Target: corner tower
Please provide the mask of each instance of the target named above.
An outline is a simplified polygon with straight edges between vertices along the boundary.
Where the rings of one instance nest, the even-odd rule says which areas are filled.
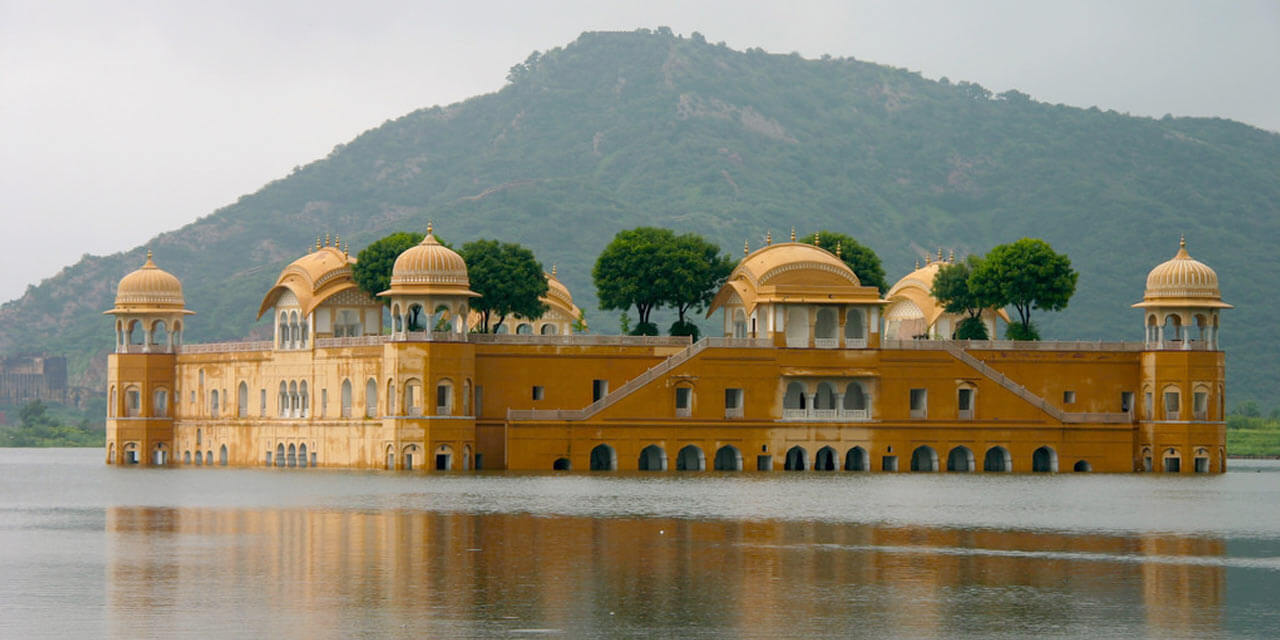
[[[1221,299],[1218,277],[1213,269],[1189,256],[1184,237],[1174,258],[1154,267],[1147,276],[1143,301],[1131,306],[1144,310],[1145,340],[1141,363],[1142,405],[1139,413],[1135,469],[1141,471],[1193,472],[1223,472],[1226,467],[1225,432],[1225,358],[1218,346],[1219,312],[1233,307]]]
[[[175,353],[181,343],[185,317],[194,313],[186,309],[181,284],[178,278],[156,266],[149,250],[144,265],[126,276],[119,282],[113,308],[103,313],[115,317],[116,349],[108,358],[108,415],[106,425],[107,463],[166,465],[170,461],[173,437],[173,407],[177,392],[175,385]]]

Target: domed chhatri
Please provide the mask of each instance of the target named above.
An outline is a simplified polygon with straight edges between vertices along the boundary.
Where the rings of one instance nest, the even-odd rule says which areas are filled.
[[[950,260],[942,260],[940,248],[937,259],[930,259],[896,282],[889,290],[885,297],[888,303],[884,311],[885,325],[883,338],[891,340],[898,339],[906,340],[927,337],[931,339],[948,339],[963,319],[964,315],[947,313],[944,307],[932,294],[933,281],[943,265],[954,263],[954,251]],[[982,322],[986,325],[989,336],[996,336],[997,319],[1010,320],[1005,309],[988,309],[981,313]]]
[[[469,280],[466,263],[458,253],[440,243],[434,236],[432,226],[428,225],[426,237],[417,245],[402,252],[395,261],[390,282],[391,288],[377,295],[384,296],[403,294],[446,294],[479,296],[469,290]]]
[[[1180,242],[1179,250],[1173,258],[1153,268],[1147,276],[1143,302],[1132,306],[1140,308],[1155,306],[1176,306],[1218,308],[1233,308],[1230,304],[1222,303],[1217,274],[1213,269],[1189,255],[1184,237]]]
[[[152,254],[148,249],[146,261],[143,266],[122,278],[119,283],[113,309],[103,312],[107,314],[136,314],[152,312],[178,312],[184,314],[195,313],[184,309],[185,303],[180,280],[172,274],[157,267],[152,258]]]
[[[358,287],[353,279],[351,266],[357,261],[336,246],[330,246],[326,243],[291,263],[282,270],[276,282],[263,299],[258,314],[259,319],[273,307],[282,306],[287,303],[296,303],[304,315],[312,313],[325,300],[343,291],[357,291]],[[291,300],[287,294],[292,294]]]
[[[1143,301],[1131,306],[1145,310],[1145,345],[1151,349],[1218,349],[1219,311],[1234,307],[1222,301],[1217,274],[1212,268],[1191,257],[1187,250],[1185,238],[1181,238],[1178,251],[1174,257],[1151,270],[1147,277]]]

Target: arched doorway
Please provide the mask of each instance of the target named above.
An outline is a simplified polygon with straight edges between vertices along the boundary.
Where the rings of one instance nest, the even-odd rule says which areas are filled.
[[[284,443],[279,443],[276,449],[276,456],[275,465],[278,467],[284,467],[286,463],[286,452]]]
[[[837,453],[835,449],[829,446],[825,446],[816,451],[814,462],[814,470],[819,471],[835,471],[837,468]]]
[[[1073,466],[1073,472],[1091,472],[1092,470],[1091,464],[1086,460],[1078,460]]]
[[[1032,472],[1056,472],[1058,469],[1058,464],[1056,452],[1051,448],[1047,446],[1042,446],[1034,451],[1032,462]]]
[[[438,446],[435,452],[435,470],[451,470],[453,466],[452,450],[449,445],[442,444]]]
[[[910,470],[914,472],[933,472],[938,471],[939,467],[938,456],[935,450],[931,446],[923,445],[916,448],[913,452],[911,462]]]
[[[308,455],[306,443],[301,443],[298,448],[298,466],[305,469],[308,465]]]
[[[705,456],[702,450],[698,447],[692,444],[684,447],[679,451],[677,458],[677,471],[705,471]]]
[[[869,471],[869,459],[866,450],[859,446],[855,446],[848,451],[845,458],[845,465],[844,469],[847,471]]]
[[[983,468],[984,472],[1008,472],[1012,471],[1011,456],[1009,451],[1005,448],[1001,446],[993,446],[986,451],[984,458],[984,464]]]
[[[617,469],[617,459],[616,450],[608,444],[599,444],[593,448],[590,454],[589,465],[589,469],[593,471],[612,471]]]
[[[421,449],[416,445],[412,444],[403,448],[402,455],[403,465],[403,469],[407,471],[411,471],[415,469],[415,465],[421,464]]]
[[[220,466],[226,466],[228,463],[228,450],[225,444],[220,446],[219,453],[219,462]]]
[[[297,453],[295,445],[291,443],[288,447],[287,452],[287,466],[292,468],[297,466]]]
[[[1181,472],[1181,456],[1179,451],[1174,448],[1167,448],[1163,454],[1163,468],[1165,472],[1173,473],[1177,473]]]
[[[787,347],[798,348],[805,348],[809,346],[809,337],[810,333],[807,308],[802,307],[793,307],[787,312],[785,332]]]
[[[973,451],[964,446],[956,446],[949,452],[947,466],[947,471],[952,472],[968,472],[973,471],[975,467]]]
[[[667,457],[664,450],[660,447],[656,445],[648,445],[641,451],[638,462],[638,469],[641,471],[663,471],[667,470]]]
[[[571,464],[568,458],[561,457],[556,459],[553,463],[553,470],[564,471],[571,470]]]
[[[803,471],[807,469],[808,465],[807,452],[803,447],[798,446],[794,446],[787,451],[784,469],[790,471]]]
[[[726,445],[717,450],[714,462],[714,469],[718,471],[741,471],[743,468],[743,461],[741,452],[735,447],[731,445]]]

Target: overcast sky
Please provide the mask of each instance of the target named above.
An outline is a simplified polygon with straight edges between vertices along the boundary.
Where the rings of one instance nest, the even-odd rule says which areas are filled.
[[[1148,115],[1222,116],[1280,132],[1280,2],[992,1],[805,2],[695,1],[349,2],[174,2],[0,0],[0,214],[5,224],[0,300],[8,300],[87,253],[111,253],[137,246],[161,231],[177,228],[327,153],[367,129],[421,107],[442,105],[501,88],[508,68],[531,53],[567,44],[585,30],[627,30],[664,25],[683,35],[694,31],[739,50],[758,46],[772,52],[849,56],[919,71],[927,77],[975,81],[996,92],[1016,88],[1044,101]]]

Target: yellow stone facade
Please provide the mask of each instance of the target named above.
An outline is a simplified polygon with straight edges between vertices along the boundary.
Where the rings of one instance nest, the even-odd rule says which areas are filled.
[[[881,298],[829,250],[799,242],[771,243],[743,257],[707,312],[722,319],[724,335],[701,339],[570,334],[578,309],[552,270],[546,318],[513,321],[529,328],[506,334],[477,333],[465,263],[428,231],[424,241],[398,257],[385,303],[360,291],[350,276],[354,259],[336,247],[322,246],[285,268],[258,310],[274,318],[272,341],[184,345],[180,334],[187,315],[179,281],[151,262],[120,281],[115,309],[117,344],[109,362],[108,464],[323,467],[403,470],[813,470],[887,472],[1157,471],[1191,473],[1225,471],[1224,358],[1217,346],[1218,313],[1224,309],[1213,270],[1188,256],[1184,243],[1174,259],[1153,269],[1141,303],[1147,328],[1143,343],[967,341],[942,340],[954,326],[928,291],[942,257],[910,273]],[[983,315],[993,326],[1001,311],[992,310]]]

